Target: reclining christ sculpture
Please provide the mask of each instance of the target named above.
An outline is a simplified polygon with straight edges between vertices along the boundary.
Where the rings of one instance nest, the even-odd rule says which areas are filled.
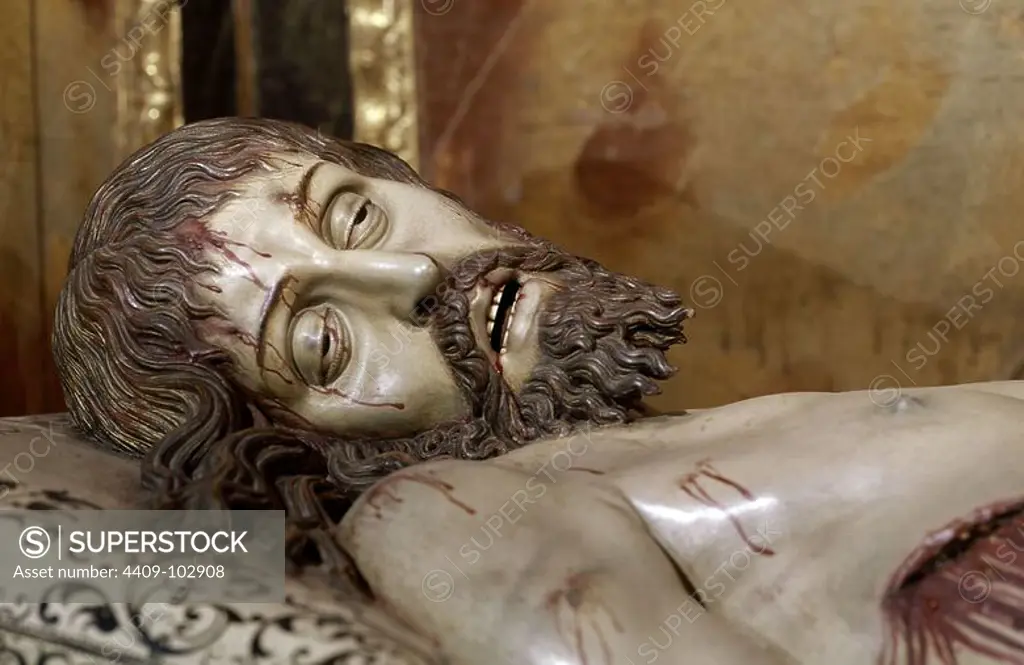
[[[169,508],[284,508],[288,515],[288,554],[300,583],[311,570],[328,571],[341,600],[370,604],[432,646],[436,663],[583,664],[913,664],[1024,663],[1024,384],[1011,382],[912,390],[879,404],[865,393],[777,395],[680,415],[652,416],[642,401],[674,372],[664,353],[685,340],[682,326],[692,313],[675,293],[572,255],[518,227],[486,221],[448,194],[431,188],[397,157],[374,147],[328,139],[307,128],[270,120],[222,119],[185,126],[135,154],[102,185],[84,216],[55,318],[54,350],[74,426],[111,452],[140,458],[150,506]],[[366,648],[357,656],[404,663],[402,656]]]

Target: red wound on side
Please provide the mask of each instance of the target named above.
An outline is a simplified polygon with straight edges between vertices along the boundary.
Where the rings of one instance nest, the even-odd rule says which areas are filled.
[[[882,605],[887,633],[886,645],[879,659],[879,665],[957,665],[960,653],[971,652],[1011,665],[1024,665],[1024,499],[988,506],[929,535],[893,576],[887,588]]]

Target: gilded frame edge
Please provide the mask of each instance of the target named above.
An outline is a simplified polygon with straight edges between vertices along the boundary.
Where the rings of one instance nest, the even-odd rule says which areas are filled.
[[[377,145],[396,154],[417,170],[420,166],[418,135],[414,29],[414,0],[349,0],[349,62],[352,81],[354,136],[356,141]]]
[[[126,65],[122,74],[116,78],[116,118],[113,130],[117,161],[125,159],[135,151],[183,124],[183,111],[181,81],[181,8],[188,0],[116,0],[114,13],[117,35],[131,35],[130,31],[138,26],[147,26],[146,38],[139,41],[139,50]],[[155,21],[159,21],[160,29],[153,27]]]

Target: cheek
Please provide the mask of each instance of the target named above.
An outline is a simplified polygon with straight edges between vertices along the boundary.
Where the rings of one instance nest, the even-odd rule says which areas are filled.
[[[406,409],[434,400],[451,401],[459,396],[446,363],[428,331],[397,325],[394,329],[365,345],[357,351],[346,384],[357,386],[362,395],[384,399],[401,398]]]
[[[410,436],[440,424],[463,418],[471,411],[459,392],[445,363],[428,332],[417,329],[401,329],[395,328],[357,349],[348,372],[337,388],[309,392],[294,404],[295,411],[317,428],[344,437],[387,436]]]
[[[212,318],[204,321],[198,331],[202,340],[228,354],[230,365],[226,370],[232,382],[248,394],[268,396],[286,402],[299,388],[295,379],[287,369],[285,351],[273,345],[266,345],[262,366],[257,364],[257,342],[254,335],[225,319]]]

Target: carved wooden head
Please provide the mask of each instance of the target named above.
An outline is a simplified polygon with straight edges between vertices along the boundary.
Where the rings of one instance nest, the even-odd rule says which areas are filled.
[[[168,134],[128,159],[99,189],[85,214],[71,257],[69,275],[56,312],[54,351],[72,418],[88,434],[122,450],[140,453],[169,438],[198,447],[258,423],[313,433],[351,449],[350,465],[373,467],[377,453],[417,460],[440,454],[492,454],[544,434],[563,432],[581,422],[621,422],[674,371],[663,352],[683,338],[682,323],[690,314],[676,294],[571,255],[517,227],[486,221],[449,194],[430,188],[399,158],[371,146],[337,141],[300,126],[272,120],[224,119],[195,123]],[[463,433],[438,439],[437,431]]]

